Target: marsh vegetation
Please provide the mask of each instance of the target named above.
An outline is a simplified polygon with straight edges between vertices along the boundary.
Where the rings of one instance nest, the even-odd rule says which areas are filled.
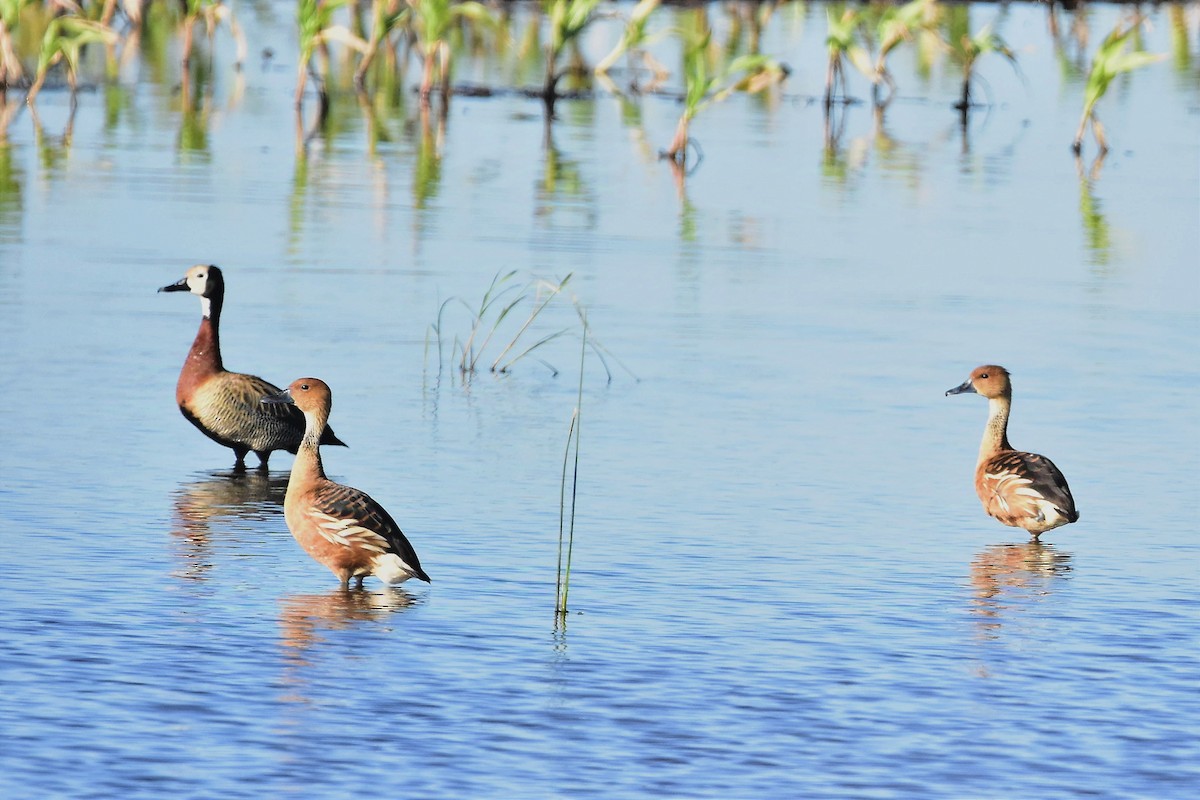
[[[183,4],[144,5],[139,33],[117,3],[108,24],[118,41],[82,44],[73,103],[64,55],[30,106],[48,6],[27,4],[12,43],[24,76],[9,85],[0,147],[0,371],[17,383],[6,396],[0,526],[14,563],[39,565],[34,578],[0,583],[0,637],[13,646],[0,797],[342,797],[365,788],[406,797],[1173,797],[1196,782],[1195,237],[1200,141],[1200,4],[1145,6],[1124,51],[1169,57],[1113,76],[1095,106],[1110,152],[1102,166],[1089,131],[1078,163],[1069,155],[1096,52],[1113,29],[1134,22],[1133,7],[1083,3],[895,6],[939,15],[934,28],[886,24],[886,7],[866,9],[828,115],[828,6],[809,3],[599,4],[554,71],[560,76],[552,115],[543,99],[549,18],[541,3],[484,4],[495,23],[456,18],[448,25],[449,93],[438,48],[422,49],[406,3],[331,8],[330,19],[345,30],[314,45],[299,115],[294,105],[301,51],[296,1],[236,0],[229,5],[248,55],[241,67],[230,19],[196,22],[185,69]],[[338,392],[337,431],[351,446],[324,454],[331,476],[375,490],[418,546],[435,583],[336,592],[280,519],[288,456],[267,475],[228,472],[228,451],[193,433],[171,401],[197,309],[165,308],[153,290],[190,262],[219,263],[235,284],[221,344],[231,365],[273,380],[326,375]],[[1020,441],[1054,454],[1084,516],[1043,544],[980,514],[971,486],[982,409],[947,407],[941,391],[982,360],[1008,362],[1021,382]],[[965,128],[962,66],[946,37],[995,31],[1018,69],[1002,53],[981,54],[973,63]],[[683,165],[658,154],[668,148],[686,108],[685,45],[692,47],[696,113]],[[788,69],[784,78],[728,71],[741,56],[761,55]],[[434,52],[428,103],[421,101],[426,52]],[[767,81],[759,92],[728,88],[744,79]]]
[[[357,95],[364,110],[396,102],[396,94],[414,90],[427,113],[434,95],[442,118],[454,94],[487,95],[518,91],[541,100],[549,129],[561,100],[593,97],[598,92],[626,96],[659,96],[683,105],[674,134],[660,153],[683,174],[699,160],[692,127],[699,111],[735,93],[786,93],[791,70],[826,63],[823,102],[827,128],[835,126],[840,107],[860,101],[855,93],[864,87],[880,116],[898,91],[903,93],[913,77],[894,73],[895,52],[912,47],[919,78],[936,60],[947,59],[961,72],[961,92],[953,104],[966,128],[971,109],[1012,100],[982,95],[977,87],[998,55],[1020,70],[1020,57],[1003,36],[1004,10],[926,0],[817,5],[827,29],[824,52],[762,52],[762,31],[780,17],[815,19],[807,3],[739,2],[671,8],[653,0],[629,4],[582,0],[544,0],[539,4],[438,0],[297,0],[295,7],[295,52],[291,57],[247,41],[231,4],[218,0],[189,0],[179,5],[160,0],[70,0],[4,0],[0,5],[0,97],[18,93],[32,109],[43,87],[64,81],[73,103],[81,82],[88,86],[122,81],[121,67],[145,47],[154,47],[160,60],[170,48],[178,51],[183,88],[196,81],[195,71],[240,71],[251,47],[267,59],[294,60],[298,147],[327,126],[332,94]],[[1078,153],[1089,122],[1102,154],[1108,147],[1094,109],[1116,77],[1166,57],[1140,49],[1138,33],[1145,19],[1133,6],[1093,51],[1088,84],[1079,99],[1083,119],[1071,146]],[[453,83],[455,57],[484,55],[495,68],[483,84]],[[1068,30],[1082,52],[1098,34],[1089,27],[1085,6],[1077,6]],[[1047,35],[1060,47],[1059,4],[1047,5]],[[1180,6],[1168,16],[1180,37],[1188,38],[1186,14]],[[303,123],[303,99],[310,90],[318,97],[313,123]],[[714,16],[727,16],[728,37],[714,38]],[[216,39],[225,36],[233,43],[229,57],[217,52]],[[203,30],[202,66],[195,64],[198,30]],[[0,135],[16,114],[8,108],[0,118]],[[540,86],[531,87],[521,79],[541,70]],[[589,65],[588,51],[607,53]],[[410,84],[410,66],[416,66],[418,77]]]

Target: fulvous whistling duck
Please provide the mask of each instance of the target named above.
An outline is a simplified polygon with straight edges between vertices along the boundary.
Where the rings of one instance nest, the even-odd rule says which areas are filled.
[[[304,417],[297,409],[284,405],[265,407],[259,400],[265,395],[279,393],[279,388],[256,376],[226,371],[223,366],[219,341],[219,325],[224,293],[224,282],[221,270],[213,265],[197,265],[190,268],[179,282],[160,288],[159,292],[187,291],[201,298],[202,316],[199,328],[178,379],[176,399],[182,414],[203,433],[220,444],[233,449],[236,459],[235,468],[244,468],[246,454],[252,449],[260,459],[260,468],[266,470],[271,451],[282,449],[295,454],[304,434]],[[323,431],[321,441],[325,444],[346,446],[328,428]]]
[[[325,430],[332,404],[331,389],[317,378],[302,378],[295,381],[283,392],[261,398],[261,403],[269,405],[291,405],[303,412],[306,423],[305,433],[292,467],[284,502],[285,519],[292,534],[309,555],[332,571],[346,588],[351,577],[356,578],[360,588],[365,575],[372,574],[389,584],[397,584],[414,577],[429,583],[430,579],[421,567],[415,551],[389,513],[363,491],[328,480],[324,472],[319,449],[322,440],[317,432]]]
[[[1035,538],[1046,531],[1078,520],[1079,516],[1066,480],[1057,467],[1045,456],[1015,450],[1008,442],[1006,433],[1012,394],[1010,376],[1006,368],[986,364],[975,369],[967,380],[945,394],[978,393],[989,400],[989,416],[980,448],[975,477],[976,491],[987,513],[1004,524],[1025,529]]]

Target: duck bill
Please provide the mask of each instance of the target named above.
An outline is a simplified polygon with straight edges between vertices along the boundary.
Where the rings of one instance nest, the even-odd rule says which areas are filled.
[[[279,393],[265,396],[261,398],[261,404],[268,405],[292,405],[294,402],[289,390],[285,389]]]
[[[157,292],[167,292],[190,291],[186,278],[183,278],[175,283],[159,288]]]
[[[976,390],[969,379],[958,386],[946,391],[945,395],[947,396],[965,393],[977,393]]]

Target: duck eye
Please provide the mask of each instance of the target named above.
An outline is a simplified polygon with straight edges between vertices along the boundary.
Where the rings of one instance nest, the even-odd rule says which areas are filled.
[[[299,387],[302,391],[306,391],[310,389],[308,384],[303,384]]]
[[[983,373],[979,376],[981,379],[985,379],[989,377],[988,374],[989,373]]]

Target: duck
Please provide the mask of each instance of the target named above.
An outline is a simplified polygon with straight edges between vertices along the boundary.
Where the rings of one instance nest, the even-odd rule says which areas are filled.
[[[264,395],[280,393],[279,387],[257,376],[225,370],[220,350],[219,326],[225,288],[223,272],[216,265],[194,265],[178,282],[159,288],[159,292],[189,292],[200,298],[202,310],[200,326],[183,365],[176,387],[176,401],[184,417],[209,438],[233,450],[236,459],[235,470],[245,470],[245,456],[252,450],[258,456],[260,470],[267,470],[270,454],[277,449],[296,453],[304,434],[305,426],[303,414],[289,406],[264,407],[259,401]],[[322,444],[346,446],[328,427],[322,434]]]
[[[947,390],[946,396],[975,392],[989,400],[989,415],[982,440],[975,472],[975,487],[986,513],[1006,525],[1025,529],[1035,539],[1047,531],[1078,520],[1079,516],[1071,491],[1063,474],[1051,460],[1042,455],[1013,449],[1007,438],[1007,425],[1011,408],[1012,390],[1010,373],[999,365],[983,365],[972,371],[969,378],[957,387]]]
[[[430,577],[422,568],[415,550],[394,520],[382,506],[363,491],[327,479],[319,449],[332,406],[332,393],[326,382],[310,377],[294,380],[285,391],[260,398],[264,405],[293,407],[302,412],[305,422],[305,432],[291,470],[284,501],[285,521],[294,538],[312,558],[332,571],[346,590],[352,577],[360,589],[366,576],[372,575],[393,586],[414,578],[430,583]]]

